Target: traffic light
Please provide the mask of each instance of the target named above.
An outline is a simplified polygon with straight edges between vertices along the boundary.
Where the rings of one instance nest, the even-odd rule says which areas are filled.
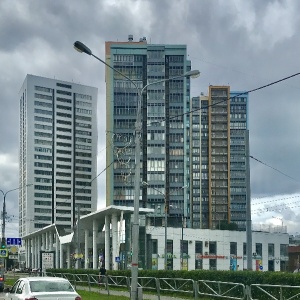
[[[3,237],[2,236],[1,243],[1,249],[6,249],[6,239]]]

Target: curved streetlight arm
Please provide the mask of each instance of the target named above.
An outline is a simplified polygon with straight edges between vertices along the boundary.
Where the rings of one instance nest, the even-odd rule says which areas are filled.
[[[174,80],[181,78],[188,77],[196,78],[197,77],[200,75],[200,71],[198,70],[192,70],[180,75],[174,77],[168,78],[167,78],[153,82],[150,83],[144,86],[141,90],[141,94],[143,94],[144,90],[149,86],[152,85],[169,81]]]
[[[19,189],[20,188],[17,188],[10,190],[4,193],[4,191],[0,189],[0,192],[3,194],[4,198],[5,198],[8,193]]]
[[[6,209],[6,195],[11,192],[14,191],[19,190],[20,188],[19,186],[18,188],[12,189],[5,192],[4,191],[0,189],[0,191],[3,195],[3,205],[2,218],[3,216],[2,223],[2,238],[5,238],[5,225]],[[26,185],[24,186],[26,187],[34,185],[32,184],[28,184]]]
[[[138,91],[139,91],[139,89],[136,83],[130,78],[126,75],[121,72],[112,66],[108,64],[103,60],[98,57],[92,53],[92,52],[86,45],[79,41],[76,41],[74,44],[74,49],[81,53],[84,53],[92,56],[105,65],[125,78],[133,84]]]

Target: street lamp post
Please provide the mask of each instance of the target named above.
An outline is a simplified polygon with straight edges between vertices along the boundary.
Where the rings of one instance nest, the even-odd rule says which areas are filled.
[[[175,79],[186,77],[197,77],[201,73],[197,70],[189,71],[182,75],[153,82],[149,83],[143,87],[139,88],[135,81],[130,78],[121,72],[98,57],[94,55],[90,49],[80,41],[75,41],[74,46],[75,50],[92,56],[115,72],[127,79],[130,83],[131,82],[137,91],[138,97],[137,110],[135,126],[135,178],[134,185],[135,189],[134,200],[134,209],[132,229],[133,242],[132,243],[132,254],[131,277],[131,299],[136,300],[138,295],[137,291],[138,279],[138,258],[139,216],[140,181],[140,160],[141,150],[140,141],[142,128],[141,117],[141,109],[142,97],[143,93],[148,86],[164,82]]]
[[[4,191],[0,189],[0,191],[3,195],[3,204],[2,221],[2,239],[5,239],[5,230],[6,220],[5,222],[6,214],[6,195],[11,192],[17,190],[21,188],[16,188],[11,190],[10,190],[6,192],[4,192]]]
[[[2,221],[2,240],[5,245],[6,245],[5,229],[6,227],[6,198],[7,194],[13,191],[21,189],[20,188],[19,186],[18,188],[12,189],[5,192],[4,191],[0,189],[1,194],[2,192],[3,198],[3,204]],[[5,266],[5,259],[3,259],[2,264],[3,264],[3,268],[1,268],[2,272],[4,272]],[[30,186],[28,185],[27,185],[25,186]]]
[[[5,234],[6,220],[5,221],[6,215],[6,195],[11,192],[14,191],[19,190],[20,188],[19,186],[18,188],[12,189],[8,191],[4,192],[4,191],[0,189],[0,191],[3,195],[3,207],[2,218],[3,216],[2,225],[2,238],[6,239],[5,238]],[[28,184],[26,185],[24,186],[26,187],[30,186],[33,184]]]
[[[172,193],[166,194],[163,193],[158,189],[154,187],[150,186],[151,188],[155,190],[162,195],[163,195],[164,199],[165,210],[164,219],[165,226],[164,233],[165,242],[164,257],[164,269],[167,270],[167,232],[168,218],[168,214],[167,197],[171,195],[172,195]],[[173,190],[173,194],[174,193],[179,190],[182,189],[186,188],[188,186],[183,186]],[[149,186],[149,184],[148,183],[143,181],[143,185],[145,185]],[[182,225],[182,241],[183,239],[183,223]]]

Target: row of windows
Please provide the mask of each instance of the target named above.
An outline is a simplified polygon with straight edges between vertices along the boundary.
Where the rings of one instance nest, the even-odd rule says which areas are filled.
[[[88,107],[92,107],[92,103],[83,101],[76,101],[76,105],[79,106]]]
[[[48,115],[52,115],[52,111],[45,110],[41,109],[34,109],[34,113],[43,114]]]
[[[70,89],[72,88],[72,86],[68,84],[65,84],[57,82],[56,85],[57,86]]]
[[[91,115],[92,114],[92,110],[83,109],[79,108],[76,108],[76,112],[78,113],[87,114]]]
[[[52,133],[40,132],[34,132],[34,135],[38,137],[52,138]]]
[[[35,93],[34,96],[35,98],[47,100],[51,100],[52,102],[53,98],[53,97],[48,95],[38,94],[40,93]]]
[[[50,148],[39,147],[35,147],[35,151],[37,152],[52,153],[52,149]]]
[[[45,107],[52,108],[52,103],[38,101],[34,101],[34,103],[36,106],[40,106]]]
[[[63,103],[71,103],[72,102],[71,99],[64,98],[60,97],[57,97],[56,100]]]
[[[34,120],[37,121],[41,122],[52,123],[52,118],[47,118],[38,116],[34,116]]]
[[[75,96],[76,100],[79,99],[92,100],[92,96],[89,95],[79,94],[76,93]]]
[[[88,150],[92,150],[92,147],[91,146],[83,145],[76,144],[75,147],[75,149]]]
[[[51,206],[51,201],[45,201],[35,200],[34,203],[34,205],[40,206],[38,205],[45,206]]]
[[[72,130],[69,128],[67,128],[57,127],[56,130],[62,132],[67,132],[71,133]]]
[[[77,137],[75,138],[76,142],[88,143],[92,143],[92,139],[87,138],[83,138]]]
[[[81,164],[86,164],[91,165],[92,164],[91,160],[76,159],[76,163]]]
[[[35,124],[35,128],[37,129],[48,130],[52,130],[52,126],[49,125]]]
[[[73,94],[71,92],[60,90],[56,90],[56,93],[59,94],[71,96]]]
[[[44,92],[48,92],[48,93],[52,92],[52,89],[44,87],[36,86],[35,85],[35,90]]]
[[[78,193],[85,194],[91,194],[91,190],[90,189],[86,189],[82,188],[83,189],[75,189],[75,193],[78,194]]]
[[[90,124],[76,122],[76,124],[75,122],[76,127],[88,128],[91,129],[92,127],[92,125]]]
[[[91,136],[93,134],[89,131],[79,130],[76,130],[76,134],[83,135]]]
[[[68,111],[72,111],[72,107],[68,106],[61,105],[57,105],[57,109],[68,110]]]

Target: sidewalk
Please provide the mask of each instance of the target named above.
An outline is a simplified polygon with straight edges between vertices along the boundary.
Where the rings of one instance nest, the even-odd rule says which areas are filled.
[[[125,296],[129,298],[130,298],[130,293],[127,291],[121,291],[111,290],[110,288],[109,293],[110,295]],[[144,292],[143,295],[143,300],[158,300],[159,298],[159,296],[157,295],[149,294]],[[95,287],[91,287],[91,291],[95,292],[99,292],[99,293],[104,295],[108,295],[108,291],[103,288],[100,289]],[[164,296],[161,295],[160,298],[160,300],[177,300],[182,299],[182,297]],[[88,287],[78,286],[77,285],[76,289],[81,290],[79,289],[89,290]]]

